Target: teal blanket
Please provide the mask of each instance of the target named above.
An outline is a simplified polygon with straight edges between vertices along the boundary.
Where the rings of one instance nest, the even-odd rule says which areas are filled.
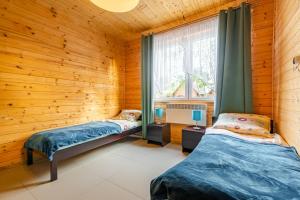
[[[48,159],[51,161],[53,158],[54,153],[58,150],[85,142],[107,136],[112,134],[116,134],[121,133],[121,128],[118,124],[110,122],[103,122],[97,121],[99,122],[92,122],[84,124],[61,128],[40,132],[33,135],[25,142],[25,148],[33,149],[41,152],[47,155]]]
[[[151,199],[154,200],[168,199],[173,200],[226,200],[230,199],[239,200],[300,200],[300,160],[294,148],[281,146],[272,144],[264,144],[246,141],[228,136],[211,134],[213,135],[205,135],[194,151],[182,162],[167,171],[155,179],[151,183]]]

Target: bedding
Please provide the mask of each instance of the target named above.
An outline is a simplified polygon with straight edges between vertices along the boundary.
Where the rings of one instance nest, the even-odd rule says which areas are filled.
[[[120,114],[112,119],[119,120],[135,121],[138,121],[140,118],[142,114],[143,113],[139,110],[124,110],[126,109],[122,110]]]
[[[260,143],[237,138],[227,135],[215,134],[211,133],[203,136],[201,141],[196,148],[185,160],[168,170],[158,177],[151,181],[150,191],[152,200],[170,199],[173,200],[192,200],[196,199],[207,200],[229,200],[233,199],[238,200],[254,199],[283,200],[295,200],[300,199],[300,160],[294,148],[290,147],[285,147],[274,144]]]
[[[225,129],[207,128],[205,134],[218,134],[227,135],[241,139],[261,143],[268,143],[281,145],[288,146],[287,144],[280,135],[276,133],[272,134],[273,137],[267,137],[267,138],[262,136],[254,135],[241,134],[230,131]]]
[[[261,115],[252,114],[230,113],[224,113],[220,114],[217,121],[213,126],[213,128],[220,129],[224,129],[238,133],[250,135],[254,135],[266,137],[274,137],[270,133],[271,126],[270,121],[271,121],[269,117]]]
[[[61,128],[50,130],[40,132],[33,135],[25,142],[24,146],[28,149],[28,148],[36,150],[41,152],[45,154],[48,158],[51,161],[55,152],[64,148],[83,143],[89,141],[108,136],[109,135],[123,133],[121,132],[138,126],[139,126],[140,122],[135,122],[135,123],[124,120],[122,120],[122,123],[114,120],[109,120],[105,121],[96,121],[78,125]]]
[[[122,131],[124,131],[137,127],[142,125],[142,122],[140,121],[132,121],[124,120],[120,120],[108,119],[110,120],[106,120],[106,121],[118,124],[121,128]]]

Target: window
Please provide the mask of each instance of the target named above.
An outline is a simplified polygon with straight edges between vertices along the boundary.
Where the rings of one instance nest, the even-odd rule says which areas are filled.
[[[217,61],[217,26],[218,18],[214,17],[209,19],[162,33],[158,34],[154,36],[153,45],[154,95],[155,100],[186,99],[213,99],[215,94],[215,73]]]

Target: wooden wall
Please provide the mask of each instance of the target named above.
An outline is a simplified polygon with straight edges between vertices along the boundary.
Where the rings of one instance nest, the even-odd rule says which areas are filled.
[[[293,65],[292,60],[294,56],[300,56],[300,0],[294,0],[285,1],[281,0],[276,0],[275,27],[274,65],[273,76],[274,105],[273,112],[277,130],[285,139],[289,144],[296,147],[299,153],[300,151],[300,71],[293,71]]]
[[[260,114],[267,115],[272,117],[272,78],[273,56],[273,32],[274,10],[274,4],[273,0],[250,0],[252,7],[252,68],[253,90],[253,94],[254,112]]]
[[[65,1],[45,1],[1,0],[0,5],[0,138],[0,167],[22,162],[23,158],[22,154],[24,141],[35,132],[47,129],[65,126],[110,117],[118,113],[124,105],[125,42],[112,38],[106,34],[89,21],[91,17],[72,10],[72,5],[67,6]]]
[[[125,80],[125,107],[129,109],[141,109],[141,97],[142,99],[141,90],[141,42],[140,38],[134,40],[126,43],[126,60],[125,75],[126,73]]]
[[[252,60],[253,82],[253,93],[254,109],[255,113],[267,115],[271,117],[272,115],[272,63],[273,29],[274,4],[273,0],[250,0],[252,7]],[[125,100],[125,106],[129,108],[140,108],[141,103],[140,84],[141,86],[140,73],[140,62],[141,58],[140,53],[140,38],[127,43],[126,66],[126,74],[128,81],[126,81]],[[157,27],[144,32],[144,33],[164,31],[182,24],[188,23],[197,19],[197,17],[200,19],[218,13],[218,10],[223,9],[227,7],[239,5],[242,1],[237,0],[219,8],[200,14],[201,15],[187,17],[184,22],[181,20],[167,24],[161,27]],[[181,126],[173,126],[175,131],[171,133],[173,142],[181,142]],[[208,107],[210,108],[209,113],[213,113],[213,103],[208,103]]]

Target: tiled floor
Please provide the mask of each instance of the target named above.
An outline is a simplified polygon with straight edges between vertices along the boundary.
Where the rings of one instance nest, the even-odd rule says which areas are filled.
[[[58,180],[53,182],[49,182],[49,164],[46,160],[30,166],[22,166],[0,171],[0,200],[7,200],[91,200],[95,199],[100,200],[135,200],[150,199],[149,189],[151,180],[167,169],[173,166],[184,159],[186,155],[182,153],[179,145],[169,144],[164,147],[157,145],[149,144],[144,140],[133,138],[128,139],[106,146],[65,161],[59,163],[58,172]]]

